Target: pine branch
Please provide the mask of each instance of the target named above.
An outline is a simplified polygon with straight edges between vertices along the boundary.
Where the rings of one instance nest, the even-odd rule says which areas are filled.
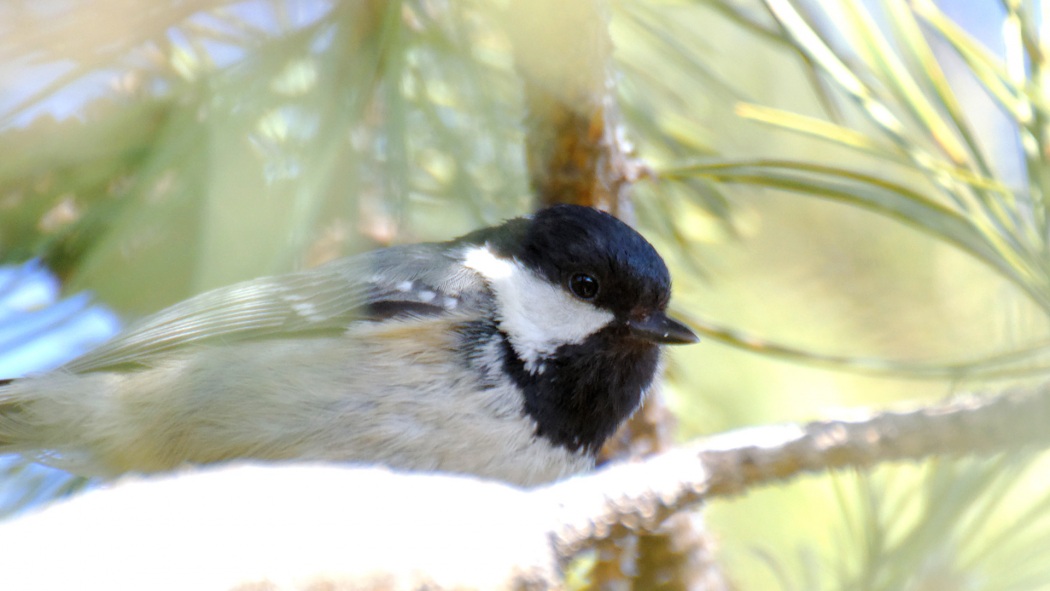
[[[963,396],[944,403],[904,412],[885,412],[854,420],[817,421],[804,425],[769,426],[727,433],[676,449],[639,463],[617,465],[592,476],[558,483],[546,489],[562,508],[564,524],[555,537],[559,555],[565,559],[605,539],[633,532],[656,532],[667,518],[683,509],[713,499],[739,495],[759,486],[786,481],[803,474],[848,468],[867,468],[886,462],[1000,453],[1028,446],[1045,446],[1050,438],[1050,382],[1029,388],[1018,388],[994,397]]]
[[[648,169],[631,155],[618,106],[609,24],[610,10],[606,0],[591,0],[569,3],[552,0],[521,0],[511,3],[507,29],[512,40],[516,69],[523,82],[527,109],[525,150],[530,181],[539,204],[572,203],[605,209],[631,223],[635,222],[630,192],[631,185]],[[706,537],[698,522],[682,517],[675,526],[657,535],[643,536],[634,543],[611,545],[600,556],[591,574],[594,589],[632,579],[636,588],[649,588],[656,573],[683,589],[694,588],[701,579],[713,583],[707,589],[725,588],[727,584],[713,560],[698,561],[697,556],[708,556]],[[670,429],[673,419],[662,398],[653,396],[603,452],[603,457],[635,456],[663,451],[671,446]],[[637,570],[639,577],[624,572]]]
[[[643,166],[630,156],[630,148],[625,140],[616,99],[611,41],[608,29],[610,15],[607,1],[595,0],[567,3],[551,0],[530,1],[520,0],[511,4],[508,30],[514,46],[515,65],[523,81],[528,112],[526,122],[526,155],[531,183],[540,204],[569,203],[599,207],[622,217],[621,209],[629,216],[628,188],[642,174]]]
[[[756,487],[830,469],[866,468],[883,462],[994,453],[1047,443],[1050,414],[1050,383],[989,398],[970,396],[908,412],[887,412],[860,419],[755,428],[699,441],[640,462],[616,464],[598,472],[529,491],[467,477],[336,466],[224,466],[144,479],[129,479],[0,525],[0,553],[6,560],[0,574],[0,588],[37,589],[66,588],[77,582],[105,588],[304,589],[343,585],[357,589],[559,588],[562,584],[557,567],[588,548],[624,548],[615,541],[626,535],[664,531],[669,517],[705,501],[741,494]],[[724,588],[725,582],[709,568],[688,583],[702,589]],[[88,537],[101,541],[86,548],[81,541]]]

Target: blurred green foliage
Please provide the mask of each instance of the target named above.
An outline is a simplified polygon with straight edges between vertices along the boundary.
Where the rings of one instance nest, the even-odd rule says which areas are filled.
[[[17,73],[42,75],[45,64],[74,62],[62,80],[89,79],[105,67],[111,87],[99,98],[86,99],[60,85],[51,94],[31,94],[0,113],[0,143],[5,154],[18,154],[0,164],[0,256],[5,261],[40,255],[69,279],[70,289],[93,288],[103,299],[131,313],[142,314],[207,288],[258,275],[300,267],[383,242],[445,236],[514,214],[527,206],[520,150],[519,91],[506,61],[485,56],[500,51],[489,22],[477,23],[478,8],[460,12],[394,2],[200,3],[190,12],[172,8],[127,17],[135,21],[115,28],[107,19],[120,17],[82,2],[67,17],[46,18],[40,7],[9,3],[0,55],[18,56]],[[136,35],[113,51],[115,40],[97,38],[98,45],[78,44],[73,53],[65,42],[37,47],[41,39],[78,38],[97,25]],[[75,117],[57,121],[47,114],[48,103],[85,102]]]
[[[641,227],[674,266],[676,309],[710,337],[703,345],[674,353],[668,383],[685,437],[757,423],[804,420],[835,414],[838,407],[933,399],[956,390],[1036,377],[1045,369],[1050,289],[1046,200],[1050,185],[1043,25],[1038,1],[712,0],[635,2],[612,2],[618,90],[626,135],[655,174],[635,187]],[[447,238],[530,209],[522,146],[527,123],[500,2],[421,0],[173,2],[10,0],[0,7],[0,195],[0,261],[42,256],[76,290],[88,288],[129,316],[144,314],[209,287],[303,266],[389,242]],[[1034,589],[1050,586],[1039,558],[1020,551],[1046,546],[1038,470],[1013,457],[999,462],[881,469],[874,475],[815,479],[709,507],[709,522],[723,543],[722,556],[743,589]],[[1002,36],[990,47],[942,11],[975,11]]]

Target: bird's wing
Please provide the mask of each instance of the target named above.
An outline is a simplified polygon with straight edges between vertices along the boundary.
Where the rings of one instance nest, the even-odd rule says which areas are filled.
[[[314,269],[278,276],[258,278],[207,292],[177,304],[133,325],[112,340],[66,366],[69,371],[83,372],[113,369],[123,366],[148,364],[161,354],[188,345],[301,335],[305,333],[340,334],[354,321],[373,320],[402,316],[428,316],[444,314],[470,315],[479,313],[484,305],[484,282],[438,245],[422,244],[389,248],[335,261]]]

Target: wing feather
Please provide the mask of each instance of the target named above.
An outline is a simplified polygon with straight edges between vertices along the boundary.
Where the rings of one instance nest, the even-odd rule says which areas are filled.
[[[66,366],[72,372],[87,372],[148,363],[162,354],[185,346],[220,340],[227,341],[286,337],[307,332],[340,334],[354,321],[370,319],[370,308],[383,308],[382,318],[402,303],[405,310],[426,309],[435,313],[469,314],[478,311],[485,283],[439,245],[420,244],[388,248],[338,260],[313,269],[284,275],[258,278],[207,292],[172,306],[131,326],[112,340]]]

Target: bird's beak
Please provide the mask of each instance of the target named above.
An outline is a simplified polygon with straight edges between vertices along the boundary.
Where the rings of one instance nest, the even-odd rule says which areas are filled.
[[[664,344],[691,344],[699,341],[698,336],[690,329],[680,322],[667,316],[664,312],[656,312],[641,320],[631,320],[627,323],[631,331],[636,336],[654,342]]]

